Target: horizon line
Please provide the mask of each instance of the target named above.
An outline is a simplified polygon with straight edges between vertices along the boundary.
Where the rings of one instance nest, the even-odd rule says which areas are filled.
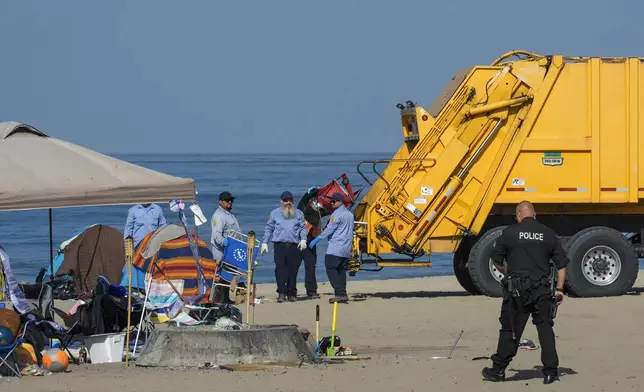
[[[202,156],[206,155],[213,156],[211,155],[218,156],[263,155],[348,155],[371,154],[385,154],[389,155],[397,153],[395,151],[391,152],[381,151],[357,152],[246,152],[248,151],[240,152],[224,152],[220,153],[210,152],[165,152],[161,151],[157,152],[140,152],[132,151],[130,152],[104,152],[101,154],[110,155],[138,155],[142,156],[149,155],[164,155],[168,156],[189,155]]]

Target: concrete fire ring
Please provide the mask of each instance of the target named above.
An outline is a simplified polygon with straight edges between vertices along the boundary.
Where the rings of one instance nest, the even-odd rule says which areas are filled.
[[[136,361],[136,366],[165,367],[196,367],[237,364],[282,364],[288,366],[297,366],[303,362],[310,363],[314,361],[311,348],[295,325],[253,325],[250,329],[234,330],[217,330],[210,324],[200,326],[164,326],[152,332]]]

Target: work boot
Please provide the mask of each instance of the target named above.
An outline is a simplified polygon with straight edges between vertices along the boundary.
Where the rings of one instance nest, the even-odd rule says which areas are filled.
[[[505,372],[501,370],[497,370],[492,368],[485,367],[482,371],[482,374],[485,379],[491,381],[497,382],[501,381],[505,381]]]
[[[329,298],[329,303],[332,304],[336,302],[341,303],[348,303],[349,299],[348,296],[335,296],[330,299]]]
[[[312,293],[308,293],[307,295],[309,299],[319,299],[320,297],[320,295],[314,292]]]
[[[288,299],[290,302],[295,302],[297,301],[297,297],[295,296],[289,296]]]
[[[556,375],[545,375],[544,378],[544,384],[550,384],[554,382],[555,381],[559,380],[558,376]]]
[[[285,295],[281,294],[279,294],[277,300],[278,303],[282,303],[284,302],[286,298]]]

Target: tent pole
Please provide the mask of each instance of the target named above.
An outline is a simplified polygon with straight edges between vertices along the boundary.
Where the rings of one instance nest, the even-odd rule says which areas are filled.
[[[253,276],[252,265],[254,257],[256,235],[254,231],[250,231],[248,235],[247,248],[247,256],[248,266],[246,288],[246,320],[247,324],[251,324],[251,320],[250,313],[251,306],[250,302],[252,286],[252,280]]]
[[[51,270],[50,278],[50,282],[53,282],[55,273],[54,271],[53,240],[53,217],[52,210],[50,207],[48,212],[49,218],[49,229],[50,251],[50,272]],[[52,308],[55,304],[55,300],[52,295],[51,303]],[[50,339],[50,347],[52,341]]]
[[[131,280],[132,276],[133,260],[133,241],[132,237],[128,237],[125,242],[125,251],[126,263],[128,267],[128,301],[126,339],[126,350],[125,367],[129,367],[129,358],[130,336],[131,318],[132,296],[132,287]]]
[[[53,281],[54,273],[54,266],[53,259],[54,261],[53,250],[53,221],[52,210],[50,207],[49,212],[49,230],[50,252],[50,266],[51,270],[50,281]]]

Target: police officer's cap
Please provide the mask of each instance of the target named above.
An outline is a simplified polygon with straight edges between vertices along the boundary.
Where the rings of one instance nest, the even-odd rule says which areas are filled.
[[[288,199],[293,199],[292,193],[288,191],[285,191],[281,194],[280,198],[283,202],[284,201]]]
[[[219,196],[219,200],[222,201],[231,201],[235,199],[230,192],[226,191],[224,192],[222,192]]]
[[[340,193],[335,193],[331,196],[331,200],[336,201],[345,202],[345,200],[344,196]]]

